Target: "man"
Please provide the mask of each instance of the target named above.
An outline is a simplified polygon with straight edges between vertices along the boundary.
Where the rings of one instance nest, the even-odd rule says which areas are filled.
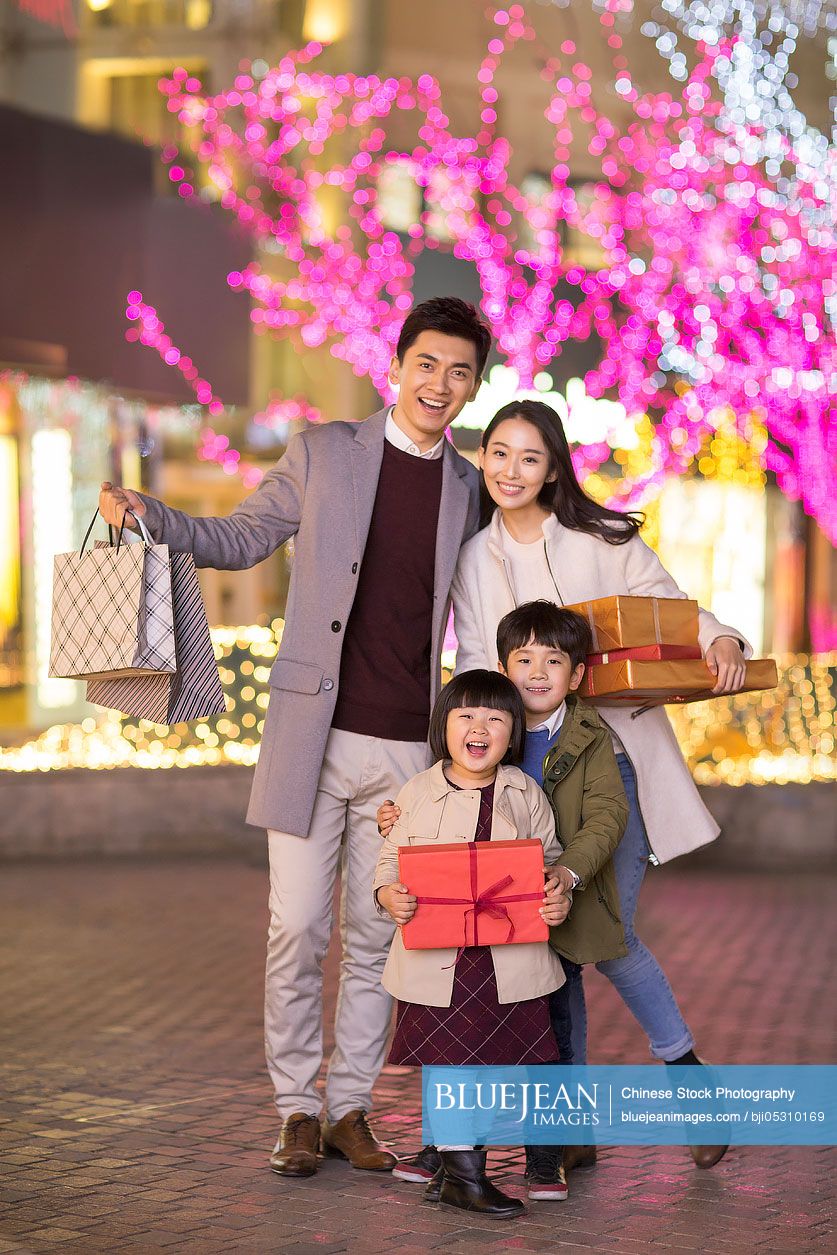
[[[379,982],[394,927],[374,910],[371,888],[379,847],[375,808],[428,764],[426,742],[430,710],[440,685],[440,656],[448,615],[450,587],[460,546],[478,529],[478,476],[445,438],[445,430],[478,391],[492,337],[473,306],[454,298],[436,298],[415,307],[404,323],[389,372],[399,390],[398,403],[358,424],[337,422],[309,428],[291,440],[286,453],[257,488],[228,518],[196,519],[141,493],[103,485],[99,509],[111,524],[140,515],[157,541],[193,554],[197,565],[240,570],[263,560],[293,535],[296,544],[282,644],[270,676],[271,694],[247,820],[269,830],[270,911],[265,1004],[266,1058],[283,1124],[270,1167],[282,1175],[307,1176],[316,1172],[318,1146],[343,1155],[358,1169],[390,1170],[396,1159],[374,1137],[366,1120],[372,1089],[383,1061],[392,1003]],[[325,1124],[317,1082],[322,1059],[322,964],[331,933],[333,892],[339,863],[342,868],[341,933],[342,955],[333,1052],[326,1082]]]

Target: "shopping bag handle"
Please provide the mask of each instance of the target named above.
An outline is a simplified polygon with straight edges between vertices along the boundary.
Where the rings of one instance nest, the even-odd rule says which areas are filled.
[[[151,547],[154,543],[146,526],[140,517],[135,516],[145,547]],[[80,558],[83,554],[94,525],[100,512],[97,507],[86,532],[79,553]],[[122,544],[126,518],[128,511],[123,512],[122,520],[117,534],[116,549],[118,554]],[[109,540],[111,547],[113,544],[113,527],[108,523]]]

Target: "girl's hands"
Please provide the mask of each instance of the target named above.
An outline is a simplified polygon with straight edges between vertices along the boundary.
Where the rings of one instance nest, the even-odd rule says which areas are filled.
[[[717,679],[712,692],[716,695],[738,692],[745,682],[746,668],[745,660],[738,640],[731,637],[718,637],[709,647],[705,656],[706,663]]]
[[[379,903],[399,926],[405,924],[413,917],[417,908],[417,898],[409,893],[408,889],[402,884],[397,882],[390,885],[379,888],[376,895]]]
[[[400,816],[401,812],[400,808],[391,800],[387,798],[378,809],[376,818],[379,832],[382,837],[387,837]]]
[[[544,905],[538,910],[542,917],[549,926],[557,926],[564,922],[568,915],[572,904],[572,892],[565,891],[558,876],[551,873],[545,885]],[[567,871],[562,868],[547,869],[549,873]]]

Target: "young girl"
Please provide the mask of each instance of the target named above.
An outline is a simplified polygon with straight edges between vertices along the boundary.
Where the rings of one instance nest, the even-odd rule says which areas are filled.
[[[496,672],[476,670],[459,675],[442,690],[431,717],[429,740],[435,765],[408,782],[399,795],[400,818],[383,843],[373,885],[376,904],[402,926],[416,913],[416,899],[398,879],[398,847],[410,844],[538,838],[543,844],[546,864],[560,855],[554,818],[543,792],[519,769],[507,764],[523,755],[526,716],[519,693],[510,681]],[[550,1024],[548,995],[565,981],[560,961],[547,942],[465,948],[457,963],[455,949],[406,950],[397,931],[381,978],[386,989],[397,998],[397,1023],[388,1062],[405,1065],[520,1065],[558,1062],[558,1054]],[[521,1215],[524,1204],[498,1190],[485,1175],[486,1151],[472,1148],[440,1148],[441,1170],[428,1189],[428,1196],[455,1207],[503,1218]],[[546,882],[540,914],[548,924],[562,923],[571,903],[553,876]]]
[[[462,548],[453,587],[454,619],[459,645],[456,668],[497,667],[496,632],[501,617],[522,603],[543,598],[564,605],[616,594],[685,597],[651,549],[638,537],[640,521],[599,505],[584,493],[576,478],[566,437],[557,414],[541,401],[525,400],[503,406],[485,429],[478,457],[482,473],[483,529]],[[698,1063],[691,1034],[658,961],[635,934],[633,924],[638,896],[648,862],[661,863],[713,841],[720,831],[699,796],[664,710],[621,707],[600,712],[611,733],[630,808],[626,830],[613,856],[628,954],[595,965],[609,978],[648,1036],[653,1057],[671,1063]],[[735,692],[744,682],[744,657],[752,652],[740,632],[700,609],[698,638],[707,663],[717,678],[714,693]],[[586,1018],[581,981],[569,981],[574,1061],[586,1063]],[[708,1168],[722,1156],[725,1147],[692,1147],[697,1165]],[[568,1148],[570,1167],[581,1148]]]

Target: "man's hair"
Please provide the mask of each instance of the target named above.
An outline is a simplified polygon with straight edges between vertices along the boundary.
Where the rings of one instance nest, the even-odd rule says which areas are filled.
[[[462,708],[489,708],[506,712],[512,715],[512,731],[508,750],[502,761],[506,763],[516,763],[522,760],[525,748],[526,716],[521,696],[514,684],[498,672],[481,669],[475,669],[456,676],[442,688],[431,715],[428,739],[434,762],[450,757],[446,736],[447,717],[452,710]]]
[[[437,331],[443,334],[468,340],[475,346],[477,365],[477,377],[482,376],[492,341],[491,332],[473,305],[455,297],[436,297],[419,304],[412,309],[402,326],[396,348],[396,354],[399,362],[403,362],[405,353],[415,342],[423,331]]]
[[[584,661],[593,648],[592,632],[585,618],[572,610],[560,607],[547,600],[536,600],[521,605],[500,619],[497,630],[497,649],[500,662],[506,668],[510,654],[531,644],[563,651],[570,657],[573,669]]]

